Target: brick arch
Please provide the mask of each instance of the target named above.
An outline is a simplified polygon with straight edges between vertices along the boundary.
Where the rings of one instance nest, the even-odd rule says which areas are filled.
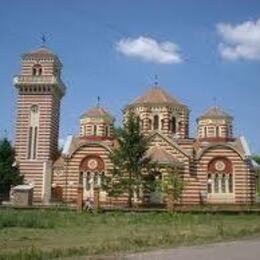
[[[105,149],[103,150],[109,151],[107,152],[111,153],[113,152],[111,148],[108,146],[104,144],[97,142],[93,142],[89,143],[88,141],[84,141],[82,144],[81,142],[77,145],[73,149],[68,155],[69,158],[70,156],[70,158],[74,156],[77,151],[79,151],[81,149],[85,147],[101,147]]]
[[[231,160],[223,156],[217,156],[210,160],[210,162],[208,164],[208,172],[214,173],[212,172],[222,172],[229,173],[227,174],[233,173],[233,166]],[[225,168],[221,171],[217,170],[215,166],[215,164],[219,161],[220,161],[224,163],[225,164]]]
[[[222,148],[226,148],[231,150],[234,151],[243,161],[245,158],[245,157],[242,153],[242,152],[238,150],[238,149],[233,146],[229,144],[224,143],[221,143],[217,144],[211,144],[202,149],[198,154],[197,153],[196,159],[199,160],[202,158],[205,153],[211,150]]]
[[[84,158],[83,158],[80,164],[79,168],[80,172],[93,171],[103,171],[105,168],[105,164],[102,158],[98,155],[88,155]]]

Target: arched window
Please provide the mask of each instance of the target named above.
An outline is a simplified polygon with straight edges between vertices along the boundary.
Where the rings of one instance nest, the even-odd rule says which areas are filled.
[[[207,128],[208,127],[204,126],[204,137],[207,137]]]
[[[233,193],[233,181],[232,167],[232,163],[229,159],[222,157],[217,157],[210,161],[208,165],[208,173],[209,171],[208,178],[208,183],[212,183],[212,193],[225,194],[229,193]],[[208,189],[208,193],[209,191],[209,187]]]
[[[164,119],[162,119],[161,122],[161,130],[165,129],[164,128]]]
[[[32,71],[33,76],[36,76],[37,72],[36,68],[33,68]]]
[[[42,74],[42,66],[39,64],[35,64],[32,69],[32,75],[35,76],[41,76]]]
[[[106,126],[105,127],[105,135],[106,137],[110,136],[110,126],[108,125]]]
[[[79,179],[79,184],[82,185],[83,183],[83,172],[80,172]]]
[[[221,191],[222,193],[226,193],[226,176],[224,173],[221,177]]]
[[[208,174],[208,176],[207,189],[208,193],[212,193],[212,183],[213,185],[212,180],[212,175],[210,174]]]
[[[213,173],[215,174],[208,174],[208,193],[233,193],[233,178],[232,174],[222,173],[224,174]]]
[[[91,187],[91,181],[92,183],[91,177],[92,179],[91,174],[90,172],[87,172],[86,179],[86,190],[89,191]]]
[[[99,174],[96,172],[94,175],[94,186],[98,185],[99,183]]]
[[[159,126],[159,116],[157,115],[154,116],[153,126],[153,130],[158,130]]]
[[[150,119],[148,119],[148,130],[151,130],[152,128],[152,120]]]
[[[229,174],[228,177],[228,189],[229,193],[232,193],[233,191],[233,181],[232,174]]]
[[[101,184],[106,184],[105,172],[102,172],[100,178],[100,184],[103,185]]]
[[[173,116],[171,121],[171,125],[172,131],[175,135],[176,131],[176,117]]]
[[[219,193],[219,178],[218,174],[215,174],[214,179],[214,191],[215,193]]]
[[[37,155],[37,145],[38,137],[39,119],[39,109],[37,105],[32,105],[30,111],[30,120],[28,132],[28,141],[27,158],[30,159],[36,159]]]
[[[93,135],[96,136],[97,134],[97,125],[94,125],[93,128]]]
[[[219,126],[216,126],[216,137],[219,137]]]

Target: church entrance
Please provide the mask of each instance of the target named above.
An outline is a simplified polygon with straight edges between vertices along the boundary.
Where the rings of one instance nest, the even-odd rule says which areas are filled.
[[[149,200],[150,204],[162,204],[163,202],[162,185],[162,176],[161,172],[156,172],[152,174],[151,177],[150,177],[153,184],[153,188],[151,192],[150,191]]]
[[[63,198],[63,188],[60,186],[54,186],[56,187],[52,187],[51,192],[51,197],[52,201],[57,202],[61,202]]]
[[[92,155],[85,157],[82,161],[80,167],[80,173],[79,184],[82,185],[83,189],[83,201],[85,201],[89,199],[94,202],[94,188],[97,187],[101,188],[102,180],[105,173],[104,161],[98,156],[94,155]],[[103,200],[104,194],[104,192],[100,192],[100,199]]]

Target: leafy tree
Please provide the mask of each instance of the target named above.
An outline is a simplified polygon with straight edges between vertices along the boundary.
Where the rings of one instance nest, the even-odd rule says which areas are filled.
[[[260,165],[260,155],[255,155],[252,157],[255,162],[259,165]]]
[[[23,176],[20,175],[18,168],[15,164],[15,152],[11,145],[11,143],[5,138],[0,141],[0,198],[2,197],[3,198],[8,196],[10,188],[13,185],[17,185],[22,183],[23,181]]]
[[[258,165],[255,170],[256,170],[256,187],[258,195],[259,195],[260,191],[260,155],[255,155],[253,156],[252,157],[252,158]]]
[[[185,188],[185,183],[183,179],[181,177],[176,168],[171,167],[167,167],[166,170],[167,173],[162,182],[162,185],[163,191],[166,195],[168,200],[168,207],[169,211],[174,211],[176,203],[178,203]]]
[[[115,196],[119,195],[123,193],[127,193],[128,199],[128,207],[132,207],[132,200],[135,190],[137,194],[141,186],[144,181],[143,174],[143,170],[148,166],[150,162],[150,158],[145,155],[148,148],[149,143],[147,138],[142,134],[140,127],[140,123],[138,118],[133,112],[129,112],[124,123],[123,128],[116,129],[116,135],[118,143],[118,147],[111,156],[111,160],[114,166],[111,172],[111,176],[106,179],[103,185],[103,188],[108,191],[110,196]]]

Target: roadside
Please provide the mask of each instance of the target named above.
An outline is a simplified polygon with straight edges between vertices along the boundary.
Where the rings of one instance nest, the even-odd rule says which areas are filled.
[[[221,259],[226,260],[259,260],[260,256],[260,239],[258,236],[257,238],[245,240],[227,242],[223,242],[211,244],[207,244],[200,246],[183,247],[171,249],[162,249],[153,251],[123,255],[122,254],[107,256],[97,256],[87,257],[87,256],[63,258],[65,260],[90,260],[88,259],[97,260],[163,260],[181,260],[185,259],[194,260],[217,260]]]

